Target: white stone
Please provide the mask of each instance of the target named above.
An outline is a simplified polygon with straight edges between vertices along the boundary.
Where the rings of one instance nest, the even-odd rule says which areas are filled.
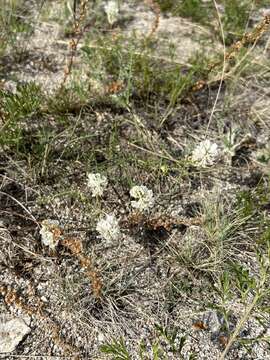
[[[31,330],[22,318],[18,318],[10,316],[6,314],[0,314],[0,353],[9,353],[15,350],[16,347]]]
[[[218,316],[218,314],[215,310],[211,310],[204,314],[204,321],[207,325],[208,326],[211,333],[213,334],[217,334],[220,330],[224,320]]]
[[[97,336],[97,339],[99,343],[101,343],[105,341],[105,337],[103,333],[99,332]]]

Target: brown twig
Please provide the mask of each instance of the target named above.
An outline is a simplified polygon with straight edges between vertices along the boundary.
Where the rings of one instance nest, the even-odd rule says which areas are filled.
[[[148,6],[149,5],[155,16],[155,18],[153,22],[149,33],[147,36],[148,39],[152,37],[157,30],[159,26],[160,20],[160,12],[161,14],[160,6],[153,0],[145,0],[145,2]]]
[[[94,268],[91,259],[83,254],[83,249],[82,244],[80,240],[76,238],[66,238],[61,242],[63,246],[65,246],[80,262],[80,264],[84,271],[85,271],[86,275],[90,280],[92,286],[92,290],[94,295],[97,299],[101,297],[102,283],[102,282],[98,273]]]
[[[87,28],[83,26],[83,22],[86,16],[87,10],[87,5],[89,1],[90,0],[83,0],[80,5],[79,15],[77,19],[75,18],[74,17],[73,32],[75,35],[75,37],[71,39],[69,43],[70,51],[69,57],[64,72],[64,76],[62,82],[59,89],[63,89],[63,88],[66,83],[68,76],[71,74],[74,63],[74,60],[77,52],[77,48],[80,41],[83,35]]]
[[[140,225],[153,230],[157,230],[160,228],[164,228],[167,232],[172,231],[173,227],[183,225],[183,226],[202,225],[203,219],[199,217],[192,218],[178,217],[174,217],[167,215],[155,215],[150,218],[144,214],[136,212],[130,214],[122,223],[122,227],[128,228]]]

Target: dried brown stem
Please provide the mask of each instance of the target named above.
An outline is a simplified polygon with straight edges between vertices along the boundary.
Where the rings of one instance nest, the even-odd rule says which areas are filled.
[[[149,33],[147,36],[147,38],[151,38],[157,30],[159,26],[160,20],[160,12],[161,14],[160,6],[153,0],[145,0],[145,2],[148,6],[149,5],[155,16],[155,18],[153,22]]]
[[[75,34],[75,37],[70,40],[69,44],[70,52],[66,67],[65,67],[63,79],[59,89],[63,89],[64,85],[65,85],[67,80],[71,73],[74,64],[74,60],[77,52],[77,48],[80,41],[86,29],[86,28],[83,24],[87,11],[87,5],[89,1],[90,0],[83,0],[80,5],[79,17],[74,19],[73,30],[73,34]]]
[[[262,37],[264,33],[268,31],[270,27],[270,15],[267,15],[252,31],[243,35],[242,39],[233,44],[229,49],[225,55],[225,58],[209,64],[207,71],[208,76],[214,69],[223,64],[224,60],[227,62],[235,58],[241,49],[250,44],[256,44],[261,37]],[[192,91],[197,91],[201,89],[208,84],[207,80],[198,80],[192,88]]]

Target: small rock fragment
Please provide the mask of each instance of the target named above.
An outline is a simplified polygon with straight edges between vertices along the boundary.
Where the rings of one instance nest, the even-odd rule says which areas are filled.
[[[15,350],[16,347],[31,330],[22,318],[18,318],[5,314],[0,314],[0,353],[9,353]]]
[[[215,310],[213,310],[207,312],[204,317],[204,320],[208,327],[210,332],[213,334],[215,334],[219,333],[223,323],[223,319],[221,318]]]

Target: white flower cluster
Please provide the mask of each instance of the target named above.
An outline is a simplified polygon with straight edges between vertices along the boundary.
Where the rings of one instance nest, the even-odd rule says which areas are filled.
[[[110,242],[118,240],[121,236],[121,230],[119,224],[119,222],[114,215],[107,214],[105,218],[101,219],[97,224],[96,228],[97,232],[101,235],[102,238]],[[137,200],[135,201],[131,201],[131,205],[135,208],[141,211],[147,210],[154,205],[154,199],[152,190],[150,190],[145,186],[134,186],[130,191],[130,195]]]
[[[55,250],[55,249],[58,244],[60,239],[61,231],[59,227],[59,223],[57,220],[53,220],[47,219],[49,220],[43,220],[41,224],[42,226],[40,230],[41,240],[44,245],[49,247],[50,249]]]
[[[119,239],[121,237],[121,233],[119,225],[119,222],[114,215],[111,215],[107,214],[105,218],[100,220],[97,224],[96,229],[103,238],[109,242],[115,241]]]
[[[152,207],[154,203],[154,199],[152,190],[150,190],[145,186],[134,186],[130,191],[130,196],[138,200],[134,201],[131,201],[131,206],[141,211],[143,211],[147,210]]]
[[[109,243],[117,240],[121,238],[121,230],[119,224],[119,220],[112,214],[106,214],[106,216],[98,221],[96,227],[96,231],[100,234],[102,238],[108,241]],[[54,250],[58,244],[61,237],[61,230],[59,226],[59,222],[55,220],[44,220],[40,231],[42,243]],[[153,206],[154,202],[153,192],[145,186],[135,186],[131,188],[130,193],[131,197],[137,199],[130,202],[132,206],[140,211],[144,211],[148,210]],[[87,173],[88,185],[90,188],[93,196],[102,196],[102,195],[108,184],[107,177],[97,173]]]
[[[108,182],[107,177],[102,175],[98,173],[94,174],[95,173],[89,173],[88,175],[87,173],[88,181],[88,185],[91,190],[92,194],[93,197],[100,196],[102,196],[108,184]]]
[[[104,7],[105,13],[106,13],[109,24],[112,25],[118,20],[119,12],[119,5],[117,0],[111,0],[107,2]]]
[[[205,167],[209,165],[213,165],[215,161],[218,157],[219,155],[219,151],[217,143],[213,143],[208,140],[203,140],[205,141],[200,142],[195,148],[192,153],[192,161],[198,166]]]

